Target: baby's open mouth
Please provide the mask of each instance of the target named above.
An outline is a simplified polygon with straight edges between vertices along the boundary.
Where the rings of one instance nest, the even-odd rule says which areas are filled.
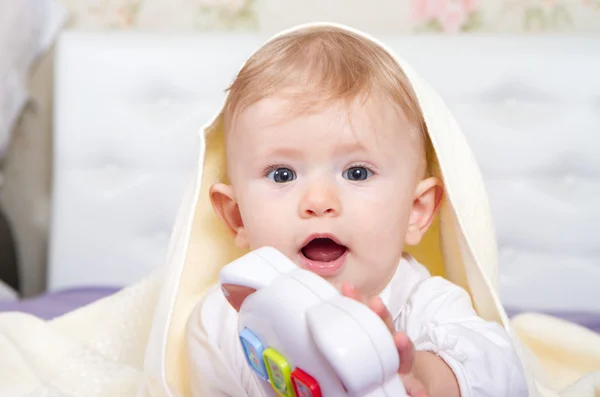
[[[301,252],[309,260],[317,262],[334,262],[347,252],[347,247],[339,244],[329,238],[315,238],[302,248]]]

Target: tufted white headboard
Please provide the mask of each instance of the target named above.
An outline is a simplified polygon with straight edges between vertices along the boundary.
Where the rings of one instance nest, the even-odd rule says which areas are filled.
[[[49,281],[50,290],[79,285],[127,285],[163,262],[174,217],[197,155],[198,131],[220,106],[225,89],[246,56],[262,43],[263,37],[251,35],[226,35],[166,36],[120,33],[69,33],[61,38],[57,52],[55,114],[55,159]],[[469,138],[487,183],[498,232],[503,300],[508,305],[536,309],[600,309],[600,182],[600,39],[589,38],[477,37],[390,37],[385,41],[407,59],[444,96]]]

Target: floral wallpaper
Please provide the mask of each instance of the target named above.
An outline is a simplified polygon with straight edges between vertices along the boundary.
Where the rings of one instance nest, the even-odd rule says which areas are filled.
[[[451,33],[483,31],[501,33],[581,32],[592,31],[600,32],[600,0],[466,0],[411,0],[410,7],[414,22],[413,31],[418,32],[428,32]]]
[[[315,2],[302,0],[60,0],[71,12],[70,26],[87,29],[128,29],[182,32],[221,30],[230,31],[256,31],[269,30],[270,25],[278,27],[315,20],[323,20],[344,23],[362,18],[365,22],[361,28],[371,28],[389,33],[531,33],[600,33],[600,0],[323,0]],[[372,17],[368,18],[362,15],[363,10]],[[328,15],[335,15],[337,20],[332,20]],[[389,10],[395,13],[390,19]]]
[[[479,1],[475,0],[460,0],[456,1],[448,0],[444,1],[434,0],[411,0],[410,10],[413,23],[413,30],[417,32],[446,32],[451,33],[475,31],[482,28],[482,14],[479,8],[481,5]]]
[[[90,29],[131,29],[169,31],[179,32],[184,31],[231,30],[255,31],[259,29],[254,0],[60,0],[71,13],[70,27]]]

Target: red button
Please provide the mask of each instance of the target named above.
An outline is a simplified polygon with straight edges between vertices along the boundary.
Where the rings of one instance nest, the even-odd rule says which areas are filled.
[[[318,382],[311,376],[299,368],[296,368],[291,375],[291,379],[296,397],[322,397],[322,396]]]

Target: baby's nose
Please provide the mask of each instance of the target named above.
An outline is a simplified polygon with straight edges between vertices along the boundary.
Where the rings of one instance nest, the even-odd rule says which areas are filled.
[[[328,216],[338,216],[341,210],[341,203],[335,188],[326,183],[317,183],[308,188],[300,203],[300,216],[304,218]]]

